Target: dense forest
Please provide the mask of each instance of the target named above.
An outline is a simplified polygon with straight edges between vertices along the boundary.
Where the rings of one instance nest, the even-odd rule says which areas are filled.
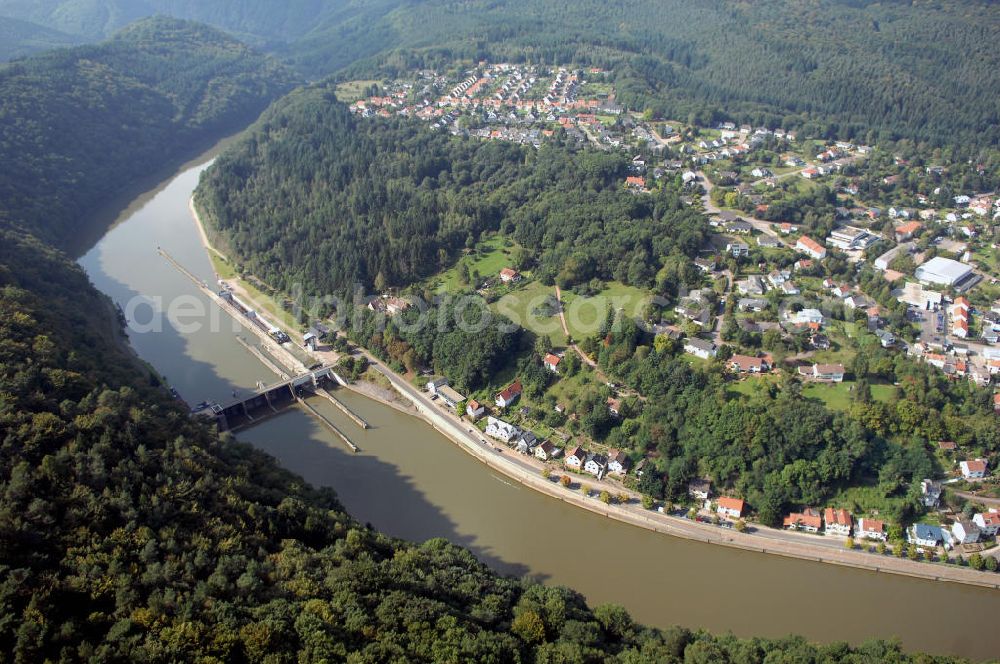
[[[0,189],[0,226],[24,228],[62,247],[70,245],[85,213],[151,170],[150,163],[161,169],[226,132],[249,124],[271,101],[288,90],[295,81],[283,67],[217,31],[190,23],[160,18],[137,23],[103,44],[56,51],[0,66]]]
[[[355,0],[345,3],[328,0],[292,3],[265,0],[207,3],[190,0],[99,1],[63,0],[0,0],[0,13],[92,39],[141,16],[161,13],[203,21],[265,45],[307,76],[320,77],[348,68],[344,75],[361,77],[424,66],[448,69],[458,58],[470,62],[485,59],[602,66],[614,69],[620,102],[682,121],[730,120],[806,129],[816,135],[883,142],[900,138],[971,147],[995,146],[1000,138],[1000,113],[995,96],[1000,84],[1000,59],[994,46],[1000,38],[1000,16],[993,2],[965,0],[956,4],[839,0],[830,2],[646,0],[628,2],[525,0],[452,2],[448,1]]]
[[[595,277],[651,287],[660,257],[676,253],[693,257],[705,240],[700,215],[681,204],[676,191],[667,190],[659,197],[636,197],[622,188],[629,160],[623,155],[558,145],[544,146],[540,151],[504,142],[456,138],[411,120],[368,121],[353,117],[326,84],[297,91],[274,106],[237,146],[223,154],[202,180],[196,196],[224,246],[252,272],[278,288],[289,291],[300,283],[307,293],[327,295],[348,292],[357,284],[367,289],[407,285],[452,265],[462,250],[475,244],[486,232],[509,232],[525,249],[523,263],[534,265],[540,277],[569,286]]]
[[[19,19],[0,16],[0,61],[5,61],[16,57],[25,56],[51,49],[70,46],[80,43],[81,39],[61,32]]]

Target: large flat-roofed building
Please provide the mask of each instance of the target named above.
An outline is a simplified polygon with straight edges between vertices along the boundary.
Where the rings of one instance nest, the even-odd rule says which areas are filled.
[[[953,286],[961,283],[973,273],[972,266],[950,259],[938,256],[933,258],[916,268],[915,275],[918,280],[922,282]]]

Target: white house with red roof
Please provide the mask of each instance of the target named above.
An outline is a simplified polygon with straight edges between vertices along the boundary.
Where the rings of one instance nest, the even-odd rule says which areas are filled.
[[[545,368],[554,373],[559,373],[559,364],[562,358],[555,354],[547,353],[543,361]]]
[[[521,275],[514,269],[508,267],[501,269],[499,275],[502,283],[515,283],[521,279]]]
[[[825,247],[806,235],[802,235],[797,241],[794,248],[798,251],[802,252],[817,260],[821,260],[827,256],[827,250]]]
[[[827,507],[824,511],[825,533],[833,535],[850,536],[853,523],[852,515],[845,509],[835,509]]]
[[[504,408],[516,402],[519,398],[523,389],[520,380],[516,380],[506,388],[497,394],[495,400],[497,407]]]
[[[865,518],[860,518],[855,529],[855,536],[859,539],[865,539],[881,541],[886,541],[887,537],[885,523],[880,520]]]
[[[985,513],[979,513],[973,516],[973,521],[979,529],[981,539],[990,538],[995,537],[1000,529],[1000,513],[996,512],[987,512]]]
[[[745,503],[742,499],[727,497],[720,497],[717,501],[717,513],[726,517],[738,519],[743,516],[745,509]]]
[[[764,358],[735,354],[728,360],[728,365],[731,370],[738,373],[762,373],[768,371],[769,367],[767,362]]]
[[[985,477],[987,473],[987,461],[984,459],[972,459],[970,460],[965,460],[960,463],[960,468],[964,479],[977,479]]]

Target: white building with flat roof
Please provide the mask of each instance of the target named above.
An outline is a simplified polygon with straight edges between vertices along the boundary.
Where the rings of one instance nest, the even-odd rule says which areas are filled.
[[[947,286],[953,286],[968,277],[973,271],[972,267],[958,261],[938,256],[933,258],[916,268],[915,273],[916,278],[921,282],[939,284]]]

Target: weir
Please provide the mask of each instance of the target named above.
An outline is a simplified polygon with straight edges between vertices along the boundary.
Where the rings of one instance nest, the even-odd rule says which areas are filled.
[[[360,449],[337,427],[302,398],[309,393],[325,397],[341,410],[362,429],[370,428],[368,423],[327,391],[326,387],[340,384],[342,380],[329,365],[266,387],[249,396],[224,405],[216,403],[204,403],[192,410],[192,414],[213,419],[220,431],[236,432],[252,426],[297,403],[338,436],[355,453]]]

